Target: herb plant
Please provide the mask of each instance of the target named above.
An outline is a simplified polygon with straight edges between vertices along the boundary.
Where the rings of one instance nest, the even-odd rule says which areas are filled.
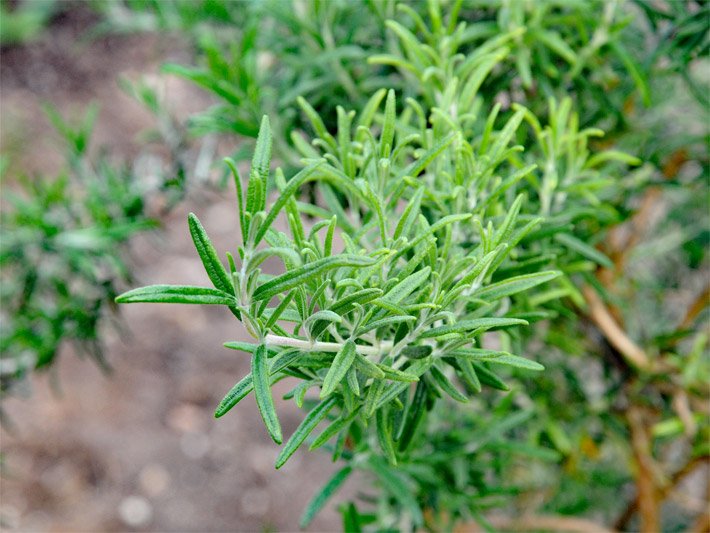
[[[32,369],[48,368],[54,361],[64,343],[73,343],[78,351],[89,355],[106,369],[101,340],[101,327],[115,310],[113,300],[118,292],[118,285],[132,280],[122,247],[131,236],[156,225],[145,213],[144,196],[146,192],[135,180],[127,168],[116,168],[103,156],[95,160],[88,156],[90,136],[97,110],[92,106],[79,125],[67,123],[53,108],[47,108],[47,114],[62,137],[67,165],[56,177],[38,176],[21,176],[16,181],[4,176],[3,199],[7,203],[0,218],[0,264],[2,275],[0,297],[2,320],[0,331],[0,385],[3,396]]]
[[[240,247],[223,262],[196,215],[190,214],[187,227],[213,287],[159,285],[128,291],[115,301],[224,305],[242,323],[253,342],[226,342],[225,347],[250,354],[252,371],[239,379],[215,410],[220,418],[253,391],[267,434],[282,448],[275,462],[278,469],[303,445],[326,449],[341,466],[303,513],[304,527],[356,470],[369,482],[357,501],[341,505],[345,531],[405,529],[449,530],[471,520],[488,529],[521,527],[511,516],[521,513],[530,528],[567,530],[577,526],[651,530],[689,528],[699,513],[678,495],[677,486],[708,459],[707,268],[707,93],[695,74],[708,52],[707,2],[567,2],[427,1],[297,2],[131,1],[100,3],[109,29],[181,31],[196,48],[196,65],[165,65],[164,72],[184,77],[216,96],[215,106],[191,118],[186,129],[172,121],[154,91],[139,83],[127,88],[157,116],[173,161],[173,177],[160,185],[178,199],[182,194],[190,165],[186,132],[256,137],[249,177],[243,181],[232,158],[225,161],[237,189]],[[32,367],[50,364],[62,340],[74,340],[100,358],[99,327],[118,286],[131,280],[119,245],[150,224],[144,211],[146,188],[130,173],[87,159],[89,120],[76,131],[54,117],[69,146],[67,172],[49,188],[44,181],[24,180],[30,195],[6,195],[12,206],[2,219],[3,390]],[[283,435],[271,387],[285,378],[295,385],[286,396],[308,411],[293,435]],[[682,504],[661,516],[661,504],[672,496]],[[591,515],[597,522],[568,522],[564,515]],[[248,142],[232,155],[237,161],[253,147]]]

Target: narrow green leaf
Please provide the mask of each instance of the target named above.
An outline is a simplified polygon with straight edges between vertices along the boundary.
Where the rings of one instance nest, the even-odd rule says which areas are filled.
[[[409,276],[401,281],[379,299],[388,303],[398,304],[399,303],[417,289],[422,287],[424,283],[429,277],[431,273],[431,268],[427,266],[421,270]]]
[[[267,185],[271,159],[272,145],[272,136],[268,116],[264,115],[262,119],[252,160],[250,172],[250,181],[253,179],[259,179],[261,183],[260,189],[263,196],[261,203],[258,207],[258,210],[263,210],[265,206],[265,201],[268,189]]]
[[[268,319],[265,325],[265,329],[270,329],[277,322],[284,312],[290,303],[294,296],[294,292],[289,292],[282,300],[277,307],[271,314]]]
[[[277,469],[281,468],[291,456],[300,446],[308,436],[316,427],[320,421],[324,419],[330,410],[334,407],[337,402],[336,397],[332,396],[322,401],[312,409],[297,428],[286,444],[277,458],[275,465]]]
[[[555,240],[556,240],[568,248],[591,260],[600,265],[610,268],[614,266],[612,261],[603,253],[579,239],[567,233],[559,233],[555,235]]]
[[[114,300],[118,303],[171,303],[194,304],[202,304],[235,306],[237,302],[233,294],[229,294],[217,289],[201,287],[176,285],[152,285],[150,286],[134,289],[120,295]]]
[[[383,371],[377,366],[377,364],[371,361],[366,357],[361,354],[357,354],[355,359],[355,363],[358,369],[365,375],[372,378],[380,380],[384,379],[385,375]]]
[[[343,346],[343,347],[336,355],[329,370],[324,379],[322,389],[320,394],[321,400],[333,393],[335,389],[344,377],[353,364],[356,354],[356,344],[349,338]]]
[[[432,328],[423,332],[419,338],[432,338],[455,333],[463,333],[474,330],[482,329],[486,330],[496,327],[504,327],[518,325],[528,325],[527,321],[515,318],[497,317],[483,318],[460,321],[454,324]]]
[[[479,289],[474,292],[473,296],[480,299],[487,300],[495,300],[527,290],[538,285],[559,277],[562,273],[558,271],[546,271],[537,273],[522,275],[507,279]]]
[[[525,115],[525,111],[521,108],[510,118],[503,128],[498,134],[495,141],[492,146],[489,154],[492,161],[496,161],[503,151],[508,145],[515,134]]]
[[[333,151],[337,151],[337,144],[334,138],[328,132],[320,116],[310,104],[303,98],[299,96],[297,99],[298,104],[306,115],[310,122],[317,136],[328,144]]]
[[[407,510],[416,526],[423,524],[423,517],[419,505],[413,495],[414,494],[410,487],[402,480],[400,472],[393,469],[386,464],[383,460],[375,456],[371,456],[370,461],[373,472],[378,476],[384,489],[401,504]]]
[[[392,436],[392,430],[390,418],[386,412],[386,409],[379,409],[376,414],[376,431],[378,439],[378,442],[382,451],[387,458],[390,465],[395,466],[397,465],[397,459]]]
[[[357,126],[361,126],[369,129],[374,118],[375,114],[381,103],[387,93],[387,89],[380,89],[375,92],[362,109],[359,115]]]
[[[191,236],[195,247],[200,257],[206,271],[215,288],[230,294],[234,294],[234,287],[230,275],[219,258],[215,249],[204,228],[197,217],[194,213],[189,213],[188,218],[188,223]],[[232,311],[239,320],[242,317],[236,307],[230,307]]]
[[[250,373],[237,383],[225,396],[220,403],[215,412],[215,418],[219,418],[225,414],[230,410],[253,390],[253,383],[252,374]],[[283,352],[274,358],[271,363],[269,373],[273,382],[279,372],[285,369],[295,361],[300,358],[302,354],[299,350],[288,350]],[[255,345],[248,343],[235,343],[225,343],[226,347],[237,349],[252,353],[261,345]],[[242,345],[237,348],[236,345]]]
[[[353,267],[366,266],[372,264],[373,260],[368,257],[342,254],[317,260],[279,276],[265,283],[257,288],[253,295],[254,300],[259,300],[268,299],[282,292],[286,291],[303,284],[314,277],[327,271],[343,267]]]
[[[469,360],[501,364],[539,371],[544,370],[544,366],[534,361],[502,351],[489,350],[477,348],[461,348],[453,351],[448,354],[454,357],[461,357]]]
[[[246,244],[248,227],[245,221],[244,204],[242,182],[240,174],[234,161],[230,158],[225,158],[224,161],[228,166],[232,173],[234,182],[235,182],[240,229],[242,237],[242,244]]]
[[[384,119],[382,131],[380,138],[380,158],[389,158],[393,145],[395,131],[396,109],[396,99],[394,90],[390,89],[388,92],[385,107]]]
[[[319,448],[329,441],[329,440],[348,426],[356,416],[359,409],[356,408],[350,415],[346,416],[343,415],[334,421],[324,429],[322,433],[315,439],[309,448],[311,451]]]
[[[424,187],[420,187],[414,194],[403,212],[393,234],[393,239],[396,240],[401,236],[407,236],[412,227],[416,221],[420,212],[421,201],[424,193]]]
[[[325,162],[321,160],[308,165],[308,166],[299,172],[288,181],[283,191],[270,210],[256,234],[253,244],[255,246],[259,243],[273,223],[280,212],[292,197],[298,188],[311,179],[313,179],[315,171]]]
[[[468,398],[457,389],[443,372],[434,364],[430,369],[431,376],[440,389],[456,401],[463,403],[468,403]]]
[[[384,364],[377,363],[377,367],[384,373],[385,378],[393,381],[410,382],[415,382],[419,381],[418,376],[405,372],[398,370]]]
[[[219,418],[225,414],[230,410],[253,390],[253,382],[252,375],[248,374],[236,384],[230,390],[221,401],[215,411],[214,418]]]
[[[434,146],[423,154],[417,159],[400,172],[400,178],[406,176],[417,177],[422,170],[423,170],[447,148],[456,137],[456,133],[452,132],[441,140]]]
[[[478,363],[472,363],[478,377],[481,383],[485,384],[493,388],[504,391],[509,391],[510,389],[499,377],[485,367]]]
[[[324,246],[324,257],[329,257],[332,253],[332,248],[333,238],[335,230],[337,223],[337,216],[333,215],[330,221],[326,235]]]
[[[330,497],[336,492],[349,476],[352,470],[352,466],[346,466],[334,474],[330,479],[320,490],[309,503],[300,520],[300,527],[305,528],[313,519],[323,507]]]
[[[415,317],[408,315],[402,315],[400,316],[392,316],[377,320],[369,323],[359,328],[356,334],[359,335],[358,336],[373,330],[376,330],[382,327],[390,326],[404,322],[409,322],[416,321]]]
[[[363,415],[366,419],[371,418],[377,408],[378,402],[385,389],[386,383],[384,380],[375,380],[370,386],[368,390],[363,408]]]
[[[428,345],[421,345],[417,346],[408,346],[401,350],[401,354],[405,357],[412,359],[422,359],[427,357],[431,354],[433,350],[432,346]]]
[[[262,344],[254,352],[251,363],[251,372],[253,377],[256,402],[265,425],[273,441],[280,445],[282,441],[282,436],[281,429],[276,412],[270,386],[266,346]]]

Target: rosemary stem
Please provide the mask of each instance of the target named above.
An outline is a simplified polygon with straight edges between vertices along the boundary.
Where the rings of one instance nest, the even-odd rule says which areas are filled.
[[[298,348],[310,351],[331,352],[339,352],[342,348],[344,343],[318,341],[312,342],[306,340],[293,338],[271,334],[266,334],[265,341],[267,345],[281,346]],[[356,345],[356,351],[363,355],[380,355],[383,349],[391,348],[391,343],[382,343],[380,347],[372,346]]]

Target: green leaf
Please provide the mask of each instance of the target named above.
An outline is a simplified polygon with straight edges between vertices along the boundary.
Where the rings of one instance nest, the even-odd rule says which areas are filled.
[[[259,300],[268,299],[282,292],[286,291],[303,284],[312,279],[316,276],[330,270],[343,267],[358,267],[372,265],[373,261],[370,257],[349,255],[342,254],[334,256],[323,258],[295,269],[271,280],[258,287],[253,295],[254,300]]]
[[[248,374],[236,384],[230,390],[221,401],[215,411],[214,417],[219,418],[225,414],[230,410],[253,390],[253,382],[252,375]]]
[[[291,456],[300,446],[308,436],[316,427],[320,421],[324,419],[337,402],[336,397],[332,396],[320,402],[312,409],[297,428],[286,444],[277,458],[275,466],[277,470],[282,467]]]
[[[313,498],[306,508],[300,520],[300,527],[305,528],[313,519],[323,507],[328,500],[340,487],[346,480],[352,471],[352,466],[346,466],[335,473]]]
[[[322,433],[315,439],[309,448],[309,450],[314,450],[322,446],[334,436],[339,433],[350,424],[357,414],[359,409],[357,408],[347,417],[343,415],[334,421],[324,429]]]
[[[264,328],[268,330],[272,328],[283,314],[286,309],[290,303],[294,296],[294,292],[289,292],[282,300],[276,308],[271,314],[268,318]]]
[[[377,408],[378,402],[385,390],[386,382],[382,379],[380,380],[375,380],[370,386],[368,390],[363,408],[363,415],[366,419],[371,418]]]
[[[231,170],[235,184],[236,189],[238,212],[239,221],[242,238],[242,243],[246,245],[248,227],[245,221],[244,202],[241,178],[235,162],[230,158],[225,158],[224,161]]]
[[[457,349],[447,354],[456,357],[463,357],[472,360],[506,365],[538,371],[544,370],[544,366],[534,361],[502,351],[498,351],[475,348],[464,348]]]
[[[427,357],[431,354],[433,350],[432,346],[428,345],[420,345],[418,346],[408,346],[402,349],[401,355],[410,359],[422,359]]]
[[[416,321],[415,317],[408,315],[402,315],[400,316],[391,316],[371,322],[359,328],[356,333],[358,336],[373,330],[376,330],[382,327],[390,326],[404,322],[409,322]]]
[[[188,218],[188,223],[191,236],[196,249],[202,261],[204,267],[215,288],[230,294],[234,294],[234,287],[230,276],[223,264],[220,260],[215,249],[204,228],[197,217],[194,213],[189,213]],[[232,308],[232,312],[240,319],[240,315],[236,308]]]
[[[150,286],[134,289],[120,295],[114,300],[118,303],[171,303],[194,304],[202,304],[235,306],[237,302],[233,294],[229,294],[217,289],[201,287],[176,285],[152,285]]]
[[[322,389],[320,394],[321,400],[333,393],[335,389],[344,377],[353,364],[356,354],[356,344],[351,340],[347,340],[343,347],[336,355],[329,370],[324,379]]]
[[[390,89],[388,92],[385,107],[384,119],[382,131],[380,138],[380,158],[389,158],[393,145],[395,131],[396,109],[396,99],[394,90]]]
[[[219,418],[225,414],[250,393],[253,389],[253,383],[252,374],[248,374],[230,389],[218,406],[214,414],[215,418]],[[273,380],[276,375],[302,356],[300,350],[288,350],[278,355],[272,362],[270,368],[269,373]],[[260,346],[247,343],[225,343],[226,347],[242,350],[252,353]],[[245,345],[242,347],[234,347],[230,345]]]
[[[555,240],[556,240],[568,248],[591,260],[600,265],[610,268],[614,266],[612,261],[604,254],[596,249],[577,238],[567,233],[559,233],[555,235]]]
[[[408,410],[406,414],[407,416],[405,422],[401,427],[400,433],[396,435],[400,451],[405,451],[411,442],[422,419],[426,411],[427,393],[427,387],[426,380],[421,380],[416,387],[415,393]]]
[[[267,186],[270,167],[272,146],[272,136],[268,116],[264,115],[262,119],[251,164],[250,175],[250,185],[252,180],[260,180],[260,190],[262,195],[261,202],[255,210],[263,210],[265,206],[265,201],[268,189]]]
[[[473,297],[485,300],[495,300],[521,292],[556,278],[563,274],[558,271],[546,271],[537,273],[522,275],[507,279],[479,289],[473,293]]]
[[[432,338],[455,333],[464,333],[473,330],[477,330],[481,329],[485,330],[497,327],[504,327],[518,325],[528,325],[527,321],[515,318],[498,317],[483,318],[460,321],[454,324],[432,328],[423,332],[419,338]]]
[[[463,403],[467,403],[468,399],[465,395],[458,391],[445,374],[435,365],[430,368],[430,372],[432,377],[441,390],[455,400]]]
[[[265,425],[273,441],[280,445],[282,441],[282,434],[275,408],[271,391],[269,377],[266,346],[262,344],[253,353],[251,364],[251,372],[253,377],[256,402]]]
[[[422,170],[423,170],[449,146],[456,137],[456,133],[451,133],[443,138],[434,146],[423,154],[417,159],[400,172],[400,178],[406,176],[417,177]]]
[[[424,193],[424,187],[419,187],[414,194],[403,212],[393,234],[393,239],[396,240],[401,236],[407,236],[412,227],[416,221],[420,212],[421,201]]]
[[[304,326],[307,328],[312,324],[319,321],[339,323],[343,322],[342,321],[342,317],[336,313],[330,310],[320,310],[310,315],[304,323]]]
[[[373,362],[363,355],[358,353],[355,359],[355,363],[357,367],[361,372],[367,376],[375,379],[380,380],[384,379],[385,375],[383,371]]]
[[[510,389],[499,377],[489,370],[480,364],[476,363],[472,363],[476,373],[481,383],[485,384],[493,388],[504,391],[509,391]]]
[[[387,409],[379,409],[376,414],[376,431],[380,447],[387,458],[390,465],[395,466],[397,465],[397,460],[392,434],[391,420],[385,411]]]
[[[310,164],[290,179],[278,199],[274,204],[256,233],[253,244],[255,246],[260,242],[277,217],[280,212],[295,193],[298,188],[311,179],[313,179],[315,171],[325,162],[321,160]]]
[[[370,460],[371,467],[373,471],[379,478],[385,491],[397,500],[407,511],[412,518],[415,525],[420,525],[424,522],[420,507],[413,495],[414,493],[411,489],[401,478],[400,472],[391,468],[378,457],[372,456]]]
[[[380,300],[389,303],[398,304],[405,298],[418,288],[421,288],[424,283],[429,277],[431,273],[431,268],[427,266],[421,270],[409,276],[401,281],[380,298]]]
[[[418,376],[405,372],[398,370],[384,364],[376,363],[377,367],[384,373],[385,378],[393,381],[410,382],[415,382],[419,381]]]

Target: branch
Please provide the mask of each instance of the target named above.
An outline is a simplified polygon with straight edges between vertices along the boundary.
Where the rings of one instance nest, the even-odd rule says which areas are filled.
[[[700,465],[705,462],[710,462],[710,455],[692,457],[685,465],[671,476],[670,482],[661,488],[658,492],[659,501],[664,500],[675,488],[682,480],[694,471]],[[614,527],[618,530],[624,530],[632,516],[638,511],[638,498],[634,498],[629,504],[622,514],[616,519]]]
[[[586,519],[563,516],[549,515],[525,515],[519,518],[511,518],[500,516],[496,516],[490,517],[489,522],[497,529],[504,531],[517,531],[522,532],[544,530],[559,532],[574,533],[610,533],[612,531],[597,523]],[[457,533],[462,533],[467,532],[472,533],[476,529],[468,529],[464,526],[462,530],[457,529]]]
[[[628,337],[613,317],[610,312],[595,291],[590,286],[585,286],[582,290],[589,308],[589,315],[592,321],[597,325],[609,342],[625,359],[629,363],[635,367],[642,370],[650,370],[651,363],[644,351]]]
[[[646,418],[642,410],[632,405],[626,414],[631,432],[631,444],[637,470],[636,475],[636,484],[638,492],[637,500],[640,517],[640,530],[646,532],[653,532],[660,531],[659,503],[658,494],[654,479],[653,468],[653,459],[651,453],[651,436]]]

